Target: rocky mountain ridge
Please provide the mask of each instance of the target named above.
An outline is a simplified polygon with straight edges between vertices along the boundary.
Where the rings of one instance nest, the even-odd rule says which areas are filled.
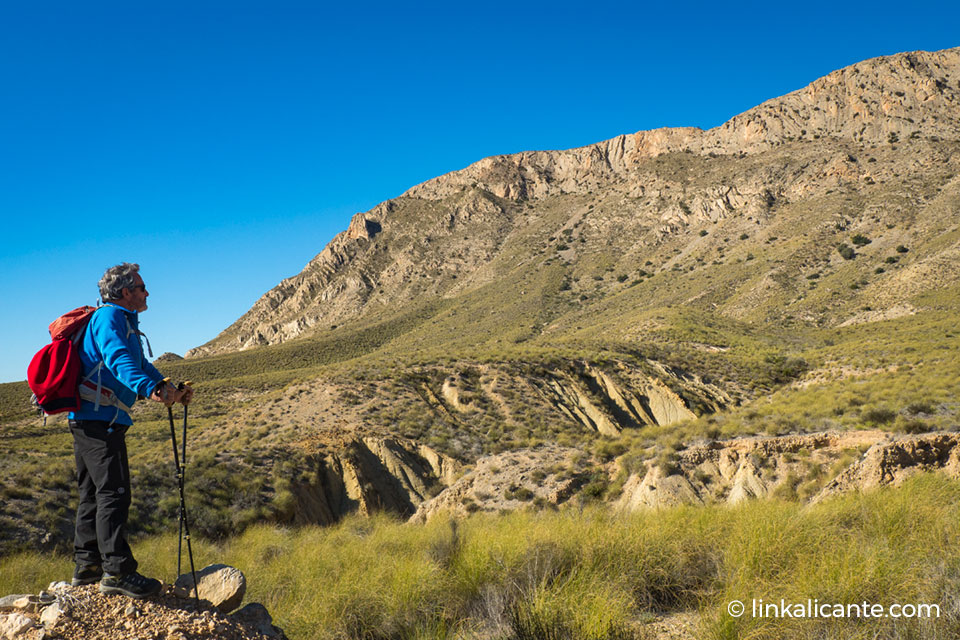
[[[869,60],[831,73],[800,90],[764,103],[707,132],[693,128],[648,130],[568,151],[538,151],[486,158],[464,169],[428,181],[353,218],[348,229],[336,237],[300,274],[285,280],[262,297],[251,310],[214,340],[187,353],[193,357],[284,342],[430,298],[451,299],[498,279],[511,264],[534,268],[530,246],[512,252],[507,249],[524,244],[538,228],[549,226],[550,208],[558,198],[565,202],[564,220],[552,232],[576,231],[567,238],[587,245],[560,250],[561,259],[577,267],[591,248],[616,242],[618,233],[651,255],[673,237],[706,224],[724,223],[739,235],[770,226],[772,210],[821,198],[842,187],[869,194],[873,185],[902,181],[903,170],[930,172],[957,160],[937,142],[960,140],[960,48],[935,52],[913,52]],[[667,271],[694,246],[712,243],[684,237],[682,244],[657,254],[664,262],[659,268]],[[951,184],[948,177],[931,177],[942,189]],[[859,157],[870,149],[873,165]]]

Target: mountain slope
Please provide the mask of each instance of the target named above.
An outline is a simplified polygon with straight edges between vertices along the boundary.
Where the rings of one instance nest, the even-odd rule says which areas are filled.
[[[585,314],[602,323],[611,306],[601,303],[641,279],[642,309],[690,305],[739,320],[782,322],[786,315],[814,325],[855,321],[867,305],[873,313],[910,313],[910,296],[956,274],[956,214],[960,95],[960,48],[931,53],[916,52],[869,60],[835,72],[800,90],[764,103],[707,132],[692,128],[649,130],[573,150],[530,152],[486,158],[462,170],[434,178],[360,215],[297,275],[280,283],[213,341],[187,353],[191,357],[241,350],[322,333],[337,325],[386,317],[404,307],[442,298],[466,312],[475,296],[483,295],[487,309],[503,310],[495,330],[537,335],[544,330],[569,334]],[[872,240],[854,261],[844,260],[834,247],[858,234]],[[832,278],[855,293],[840,301],[808,286]],[[478,344],[488,341],[486,334],[466,335],[456,332]],[[543,305],[563,291],[571,300]],[[889,257],[901,258],[891,269],[884,266]],[[896,246],[918,249],[898,256]]]

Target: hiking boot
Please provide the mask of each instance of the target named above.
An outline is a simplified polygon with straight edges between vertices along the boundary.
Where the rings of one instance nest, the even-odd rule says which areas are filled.
[[[101,565],[90,565],[82,566],[77,564],[72,578],[71,585],[75,587],[94,583],[100,581],[103,575],[103,571]]]
[[[136,572],[119,575],[105,574],[100,582],[99,591],[103,594],[121,594],[132,598],[139,599],[158,594],[162,587],[162,583],[158,580],[145,577]]]

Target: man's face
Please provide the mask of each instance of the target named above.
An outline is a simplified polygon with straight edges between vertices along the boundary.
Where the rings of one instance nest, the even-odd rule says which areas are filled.
[[[147,309],[147,304],[146,300],[149,294],[140,275],[134,274],[135,284],[133,288],[123,288],[123,297],[120,302],[121,306],[133,311],[142,312]]]

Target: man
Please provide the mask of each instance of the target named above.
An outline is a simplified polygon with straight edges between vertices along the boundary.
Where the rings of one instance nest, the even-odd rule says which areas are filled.
[[[127,542],[125,531],[130,504],[130,481],[125,434],[133,422],[129,414],[130,408],[140,396],[170,406],[176,402],[189,403],[193,392],[164,382],[164,376],[145,358],[137,316],[147,309],[148,293],[137,264],[124,263],[107,269],[99,283],[100,295],[105,304],[94,312],[85,330],[80,347],[82,368],[81,403],[78,411],[69,413],[69,425],[73,436],[79,494],[75,534],[75,570],[72,583],[75,587],[100,581],[100,593],[118,593],[139,599],[160,592],[160,581],[142,576],[136,570],[138,565]]]

